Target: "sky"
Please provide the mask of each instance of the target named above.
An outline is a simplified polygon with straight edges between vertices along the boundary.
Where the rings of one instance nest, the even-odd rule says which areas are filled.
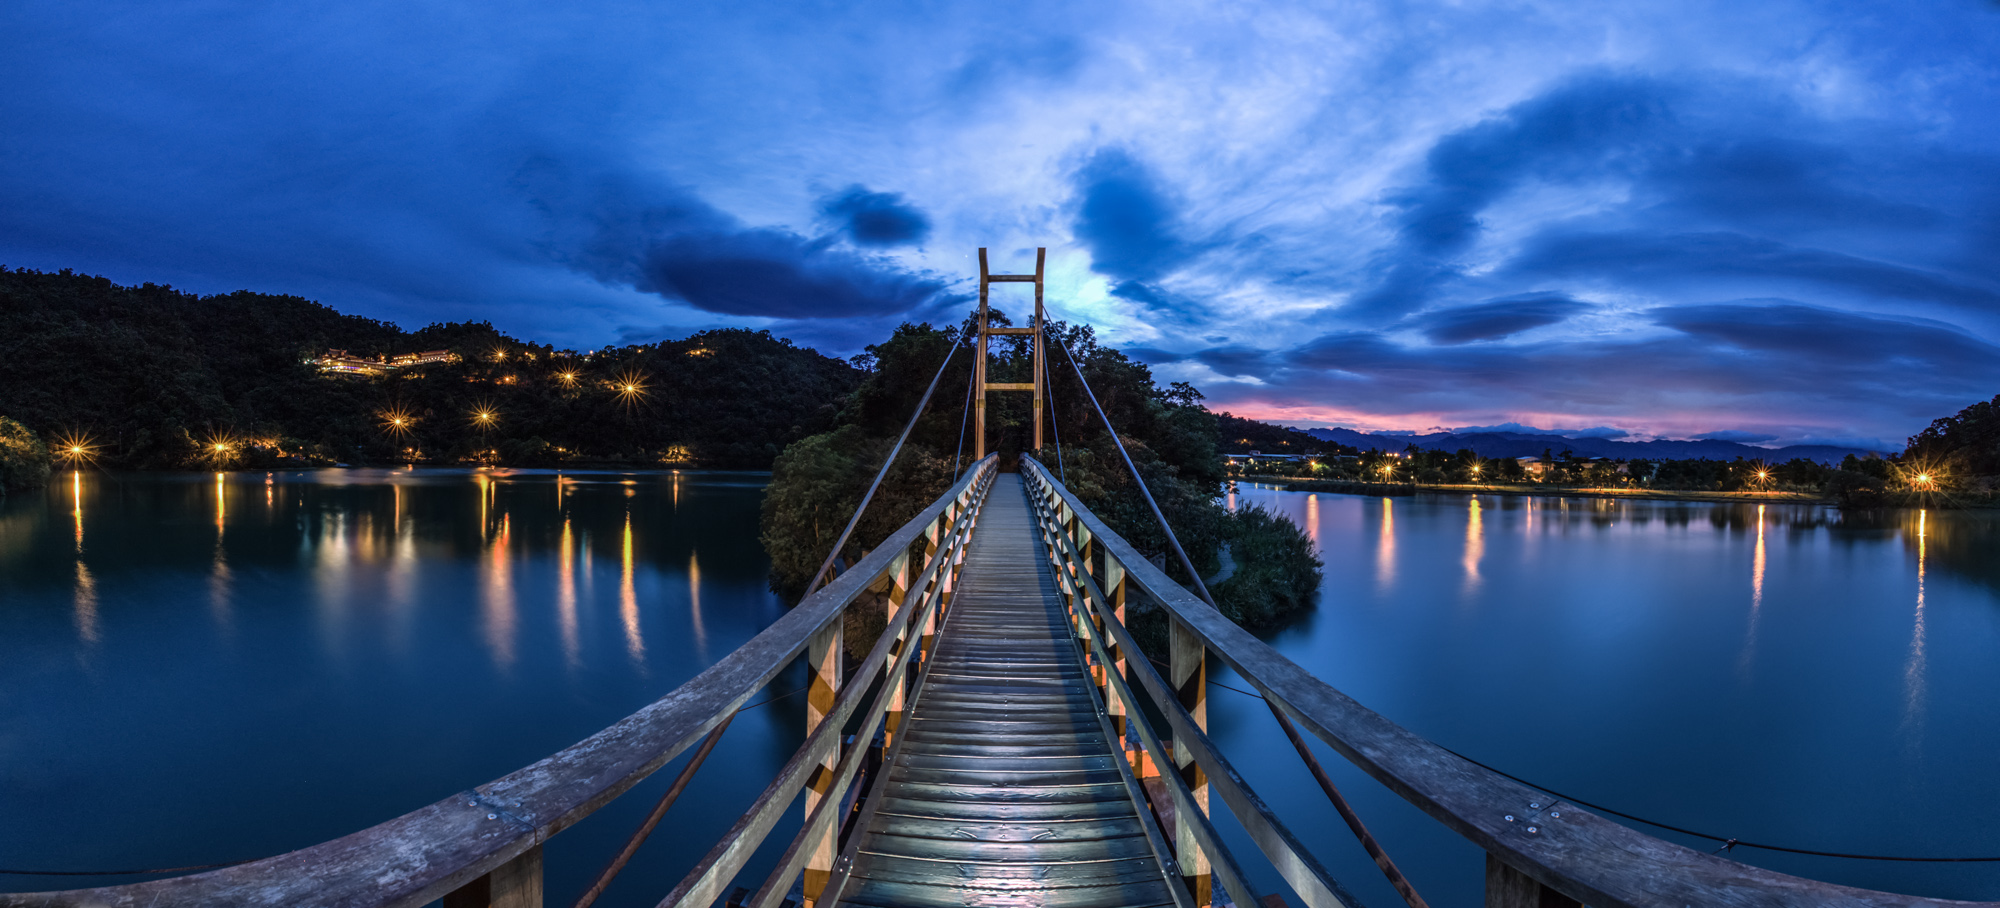
[[[835,355],[853,355],[903,321],[956,322],[976,293],[976,249],[989,246],[996,271],[1031,271],[1035,247],[1048,247],[1048,301],[1054,317],[1087,323],[1167,380],[1193,382],[1214,408],[1290,424],[1384,430],[1524,426],[1613,437],[1711,437],[1765,444],[1830,443],[1894,449],[1931,420],[2000,393],[2000,2],[1711,2],[919,3],[96,2],[12,0],[0,21],[0,263],[216,292],[292,293],[407,327],[478,319],[525,338],[579,348],[655,341],[721,326],[764,328]],[[1020,319],[1028,296],[1003,284],[995,304]]]

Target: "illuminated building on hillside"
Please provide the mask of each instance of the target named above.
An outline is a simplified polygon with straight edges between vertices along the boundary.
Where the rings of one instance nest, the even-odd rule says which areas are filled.
[[[341,375],[380,375],[400,369],[424,364],[454,361],[457,357],[446,350],[436,350],[386,357],[379,355],[373,358],[354,355],[343,349],[330,349],[324,354],[307,361],[311,364],[317,366],[322,373]]]

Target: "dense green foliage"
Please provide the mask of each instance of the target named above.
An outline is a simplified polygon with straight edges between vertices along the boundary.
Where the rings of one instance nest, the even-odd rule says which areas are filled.
[[[52,464],[50,453],[43,440],[25,426],[10,418],[0,415],[0,493],[37,487],[45,483],[50,475]]]
[[[893,441],[870,436],[851,424],[828,433],[808,437],[789,446],[777,462],[763,504],[763,545],[772,557],[772,587],[792,598],[801,595],[845,526],[870,481],[889,452]],[[855,530],[855,539],[880,541],[949,489],[953,479],[950,461],[919,445],[901,453]],[[859,543],[847,546],[847,566],[862,555]]]
[[[1903,459],[1932,465],[1944,474],[1967,478],[2000,476],[2000,394],[1991,400],[1974,403],[1952,416],[1937,419],[1921,432],[1909,439]]]
[[[69,272],[0,271],[0,408],[50,439],[84,439],[99,463],[128,467],[247,466],[343,461],[452,463],[474,461],[536,466],[570,462],[673,463],[740,468],[766,468],[784,445],[832,426],[837,406],[860,378],[854,367],[762,332],[732,329],[704,332],[682,340],[578,352],[512,339],[485,323],[437,324],[415,331],[333,310],[302,298],[241,292],[204,298],[156,285],[129,287]],[[326,376],[306,360],[334,347],[367,357],[444,349],[458,358],[376,376]]]
[[[1235,569],[1234,574],[1211,590],[1223,612],[1248,627],[1272,626],[1290,615],[1312,608],[1321,575],[1321,564],[1314,551],[1312,542],[1290,519],[1255,506],[1238,510],[1224,528]]]
[[[1291,521],[1269,516],[1233,517],[1217,501],[1227,479],[1217,447],[1217,416],[1202,407],[1200,393],[1185,383],[1159,388],[1147,367],[1098,342],[1091,327],[1050,324],[1049,389],[1048,431],[1042,459],[1096,515],[1177,579],[1187,580],[1078,378],[1069,350],[1198,571],[1213,574],[1223,542],[1269,559],[1248,570],[1240,557],[1238,575],[1217,592],[1227,614],[1247,626],[1269,626],[1311,605],[1321,576],[1309,542]],[[950,350],[971,329],[969,323],[945,328],[907,324],[856,360],[870,371],[840,415],[841,430],[795,444],[780,457],[765,508],[765,538],[774,560],[774,588],[796,596],[819,564]],[[964,405],[973,367],[969,347],[960,347],[945,368],[932,403],[914,427],[902,457],[917,466],[896,466],[841,557],[851,562],[941,494],[972,457]],[[1032,398],[1026,393],[993,392],[987,399],[988,441],[1006,470],[1033,447]],[[1027,337],[995,338],[988,368],[992,382],[1030,382],[1033,359]]]

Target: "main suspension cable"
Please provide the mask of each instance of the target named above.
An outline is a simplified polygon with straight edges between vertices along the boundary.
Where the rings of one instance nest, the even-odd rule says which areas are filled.
[[[809,596],[825,583],[836,559],[886,475],[909,435],[927,406],[952,357],[963,342],[963,336],[956,340],[928,386],[913,413],[849,521],[803,594]]]
[[[968,385],[962,418],[961,431],[954,457],[954,484],[959,477],[960,466],[970,413],[972,409],[973,393],[978,377],[976,368],[969,373]]]
[[[1193,565],[1129,455],[1119,436],[1083,374],[1079,362],[1063,340],[1056,338],[1068,358],[1093,407],[1101,418],[1116,447],[1134,478],[1139,490],[1161,527],[1170,546],[1178,558],[1202,599],[1213,608],[1219,609],[1215,600]]]
[[[1066,484],[1066,469],[1063,463],[1058,424],[1053,403],[1053,384],[1052,365],[1048,356],[1041,357],[1044,372],[1046,413],[1055,447],[1060,479]],[[1045,325],[1042,330],[1045,337],[1048,332]]]

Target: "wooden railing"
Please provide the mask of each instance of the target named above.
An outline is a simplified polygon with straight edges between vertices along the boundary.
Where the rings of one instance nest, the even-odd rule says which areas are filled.
[[[1212,786],[1294,891],[1313,907],[1352,903],[1206,738],[1206,660],[1211,654],[1231,668],[1280,711],[1387,787],[1486,853],[1486,903],[1489,908],[1588,906],[1622,908],[1869,906],[2000,906],[2000,902],[1962,902],[1858,889],[1772,872],[1649,836],[1570,804],[1552,812],[1548,795],[1465,760],[1360,705],[1260,641],[1170,578],[1092,514],[1042,464],[1023,456],[1021,469],[1061,578],[1072,594],[1079,635],[1088,640],[1108,706],[1127,715],[1135,714],[1129,684],[1136,679],[1167,720],[1173,734],[1171,754],[1200,810],[1206,812]],[[1162,609],[1170,627],[1169,671],[1163,679],[1141,655],[1124,624],[1129,608]],[[1186,829],[1181,871],[1200,886],[1201,822],[1177,813],[1176,825]],[[1159,745],[1142,734],[1136,759],[1158,760]]]
[[[896,731],[915,654],[927,650],[963,560],[963,550],[997,470],[995,456],[975,463],[955,486],[860,560],[731,654],[655,702],[576,745],[498,779],[357,833],[278,856],[204,873],[119,886],[0,895],[0,908],[140,908],[144,906],[320,906],[414,908],[443,898],[448,906],[538,908],[542,903],[541,844],[621,795],[730,720],[745,702],[803,654],[812,669],[805,742],[758,802],[662,905],[706,906],[721,892],[802,788],[809,785],[804,826],[753,903],[773,907],[802,872],[809,894],[831,869],[837,813],[875,730]],[[859,671],[849,678],[841,669],[845,612],[870,591],[887,595],[888,624]],[[862,720],[867,732],[846,746],[840,731],[876,680],[887,677]]]

